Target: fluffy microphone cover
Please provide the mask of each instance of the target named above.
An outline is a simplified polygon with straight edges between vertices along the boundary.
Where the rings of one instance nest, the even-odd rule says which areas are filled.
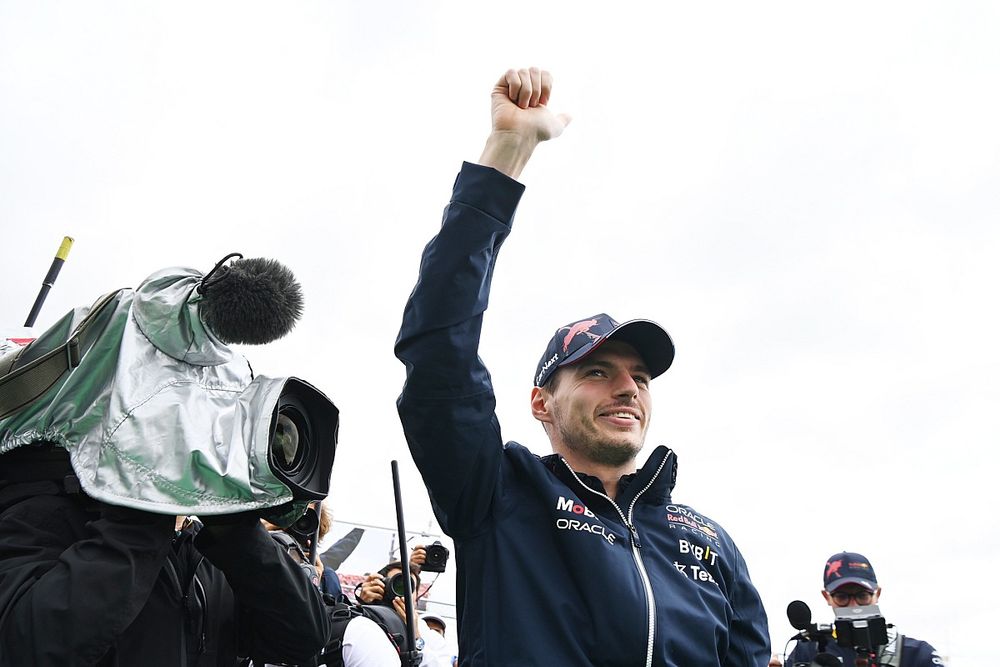
[[[222,342],[229,344],[264,344],[282,337],[291,330],[301,314],[303,305],[301,287],[290,270],[277,261],[263,258],[238,259],[222,268],[203,285],[204,298],[198,307],[202,321]]]

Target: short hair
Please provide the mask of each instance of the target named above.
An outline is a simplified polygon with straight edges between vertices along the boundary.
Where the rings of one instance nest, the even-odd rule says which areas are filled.
[[[553,392],[556,388],[559,382],[560,377],[565,374],[562,372],[566,367],[560,366],[550,374],[545,383],[541,388]]]
[[[319,525],[319,538],[321,541],[333,526],[333,510],[326,504],[320,504]]]

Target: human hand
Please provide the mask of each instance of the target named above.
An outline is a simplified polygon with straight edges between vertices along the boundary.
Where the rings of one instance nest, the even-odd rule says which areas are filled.
[[[402,619],[404,624],[406,624],[407,620],[405,604],[404,598],[400,597],[396,597],[393,601],[393,606],[396,612]],[[420,638],[419,621],[419,614],[415,608],[414,611],[415,620],[414,627],[414,638]]]
[[[426,561],[426,546],[419,544],[414,546],[410,554],[410,561],[411,567],[414,566],[421,567]]]
[[[493,132],[516,133],[539,142],[558,137],[571,120],[567,114],[554,114],[547,106],[551,94],[553,82],[552,75],[547,71],[534,67],[526,69],[508,69],[494,85],[491,95],[491,112]]]
[[[491,95],[491,105],[492,131],[480,160],[481,165],[492,167],[512,178],[517,178],[530,158],[537,144],[559,136],[571,120],[567,114],[554,114],[547,106],[552,91],[552,75],[547,71],[533,67],[528,69],[508,70],[494,85]]]
[[[367,574],[361,585],[360,592],[357,597],[361,600],[362,603],[369,604],[375,603],[383,599],[385,589],[385,585],[381,576],[377,573]]]
[[[769,660],[768,667],[783,667],[783,664],[778,655],[772,655],[771,659]]]

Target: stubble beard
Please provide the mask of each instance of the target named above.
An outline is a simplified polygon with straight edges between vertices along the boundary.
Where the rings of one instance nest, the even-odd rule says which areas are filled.
[[[567,420],[560,420],[558,427],[561,439],[565,446],[579,456],[593,463],[615,467],[620,467],[634,460],[643,446],[644,436],[637,444],[623,434],[619,439],[603,436],[579,421],[567,424]]]

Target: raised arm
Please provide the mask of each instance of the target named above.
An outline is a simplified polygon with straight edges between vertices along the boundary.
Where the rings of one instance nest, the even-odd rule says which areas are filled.
[[[492,94],[492,130],[479,165],[465,164],[458,177],[439,232],[423,251],[417,283],[407,303],[395,349],[397,357],[406,365],[407,379],[397,405],[410,450],[427,486],[441,526],[452,535],[474,532],[491,513],[498,479],[502,440],[494,412],[495,404],[490,377],[478,354],[483,314],[487,308],[495,259],[510,227],[523,187],[512,178],[519,175],[538,143],[559,135],[569,118],[552,114],[546,106],[551,90],[551,75],[538,69],[509,71],[495,84]]]

